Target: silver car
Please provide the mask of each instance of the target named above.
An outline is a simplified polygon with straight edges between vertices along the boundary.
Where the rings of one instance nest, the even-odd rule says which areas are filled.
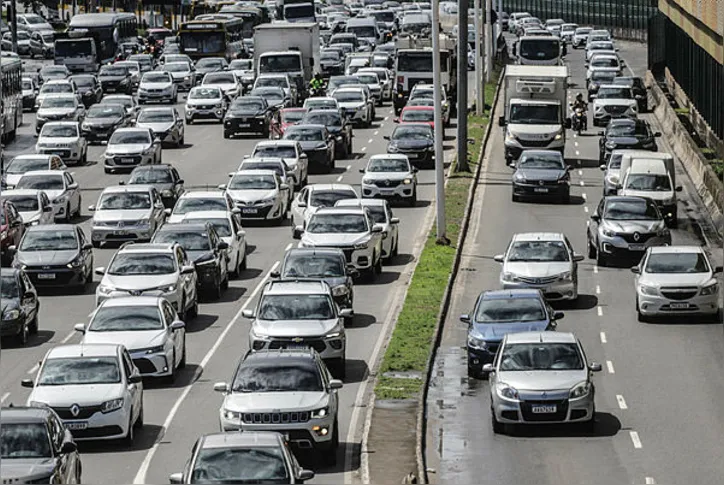
[[[624,154],[634,151],[632,150],[615,149],[611,153],[608,162],[600,165],[600,169],[604,172],[603,196],[616,195],[618,191],[618,188],[622,181],[621,176],[621,162]]]
[[[20,215],[25,226],[50,224],[54,223],[54,219],[53,206],[48,196],[44,191],[35,189],[17,189],[15,190],[4,190],[2,193],[2,199],[11,201]]]
[[[363,175],[361,185],[361,198],[381,198],[405,202],[413,208],[417,202],[417,168],[411,165],[407,156],[400,154],[383,154],[371,156],[366,168],[361,168],[360,171]]]
[[[502,263],[500,278],[501,286],[505,289],[532,288],[541,289],[548,300],[574,300],[578,298],[578,262],[582,261],[585,257],[574,252],[571,244],[567,237],[560,233],[541,233],[522,233],[514,235],[505,253],[494,257],[495,261]]]
[[[377,199],[358,199],[344,199],[336,202],[335,207],[363,207],[368,211],[373,223],[382,227],[382,256],[384,261],[388,263],[398,255],[399,245],[399,228],[400,218],[394,217],[387,200]]]
[[[133,185],[107,187],[101,194],[96,205],[92,205],[87,209],[94,213],[92,221],[91,238],[94,247],[98,247],[105,242],[134,241],[149,241],[157,228],[163,224],[165,217],[163,201],[155,188],[149,185]]]
[[[483,371],[490,374],[491,418],[494,433],[504,433],[507,426],[526,424],[544,424],[583,423],[591,433],[595,428],[595,387],[592,381],[592,373],[602,371],[599,363],[588,363],[581,343],[571,332],[544,332],[507,333],[492,364],[484,364]]]
[[[262,141],[257,143],[250,158],[255,158],[278,157],[282,158],[289,168],[288,173],[294,180],[295,188],[299,188],[307,184],[308,178],[308,169],[309,161],[308,157],[304,152],[299,142],[291,140],[275,140],[271,141]]]
[[[219,190],[225,190],[240,210],[242,219],[261,220],[273,220],[280,224],[287,217],[289,209],[289,198],[288,191],[292,189],[282,182],[278,174],[272,170],[245,170],[230,174],[231,178],[228,184],[219,185]]]
[[[51,121],[74,121],[78,122],[82,121],[85,115],[85,109],[83,105],[75,94],[56,94],[48,96],[43,100],[36,113],[36,134],[39,134],[45,123]]]
[[[194,77],[195,75],[191,66],[188,62],[171,62],[164,64],[160,69],[167,72],[172,76],[174,84],[178,87],[179,90],[189,91],[194,85]]]
[[[112,173],[118,170],[131,170],[138,165],[159,164],[162,160],[162,148],[160,139],[154,137],[153,132],[147,128],[119,128],[113,133],[108,142],[103,156],[105,173]]]
[[[152,102],[168,102],[173,104],[178,102],[178,89],[174,82],[174,79],[170,73],[161,71],[151,71],[144,74],[140,82],[138,90],[138,103],[141,104]]]
[[[207,87],[217,87],[222,90],[225,95],[231,100],[237,97],[241,91],[241,86],[234,72],[224,71],[222,72],[210,72],[205,75],[200,85]]]
[[[46,155],[58,155],[67,163],[74,162],[72,163],[83,165],[87,163],[88,146],[86,138],[82,134],[78,121],[55,121],[46,123],[41,130],[35,148],[36,153]]]
[[[144,108],[139,113],[136,122],[136,127],[150,129],[154,137],[160,139],[161,143],[172,143],[178,148],[183,147],[185,142],[185,126],[183,120],[174,107],[157,107],[152,108]]]

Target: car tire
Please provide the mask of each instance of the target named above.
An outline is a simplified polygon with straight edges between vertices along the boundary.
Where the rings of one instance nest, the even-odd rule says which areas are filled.
[[[333,434],[331,442],[322,450],[321,461],[325,466],[332,467],[337,465],[337,453],[339,446],[339,429],[338,424],[336,418],[333,424]]]
[[[511,198],[512,202],[518,202],[520,201],[520,197],[518,196],[513,192],[511,192]]]
[[[381,274],[382,272],[382,259],[383,259],[381,255],[379,255],[378,259],[375,265],[374,266],[374,273],[376,276]]]
[[[241,272],[247,269],[247,256],[245,252],[241,257],[240,260],[238,257],[238,260],[236,272],[235,277],[239,278],[241,274]]]
[[[186,367],[186,360],[187,355],[186,348],[186,340],[185,335],[183,340],[182,347],[182,356],[178,366],[179,369],[182,369]]]
[[[635,304],[635,306],[637,314],[637,319],[639,322],[646,323],[650,321],[650,319],[647,315],[643,314],[640,310],[639,301],[638,297],[636,297]]]
[[[194,303],[187,313],[192,318],[196,318],[198,315],[198,299],[194,301]]]
[[[177,144],[177,148],[183,148],[185,145],[185,134],[180,137]]]
[[[30,334],[35,335],[37,335],[39,329],[38,318],[39,307],[36,312],[36,314],[32,321],[30,322],[29,329]]]
[[[222,293],[222,284],[220,275],[218,275],[214,285],[211,289],[210,294],[212,300],[217,301],[221,299]]]
[[[66,208],[64,220],[65,223],[70,223],[72,218],[70,203],[69,201],[66,205]]]
[[[22,328],[15,338],[17,345],[23,347],[27,344],[29,336],[29,326],[27,322],[23,322]]]
[[[129,418],[128,429],[126,436],[122,440],[124,445],[128,447],[132,447],[134,442],[135,436],[135,424],[132,417],[132,411]]]
[[[596,262],[597,266],[601,267],[605,267],[606,266],[608,262],[606,257],[598,247],[596,245]]]
[[[188,125],[192,125],[193,123],[193,118],[185,118],[185,123]]]
[[[591,259],[595,259],[596,257],[596,250],[594,246],[591,242],[590,239],[587,243],[588,247],[588,258]]]
[[[395,241],[393,246],[391,252],[390,260],[395,257],[398,256],[399,252],[399,236],[398,236]]]
[[[231,133],[228,131],[224,130],[223,135],[224,139],[230,139],[231,137]]]
[[[414,188],[413,191],[412,195],[408,200],[408,206],[411,207],[416,207],[417,203],[417,195],[416,188]]]
[[[175,363],[176,361],[176,357],[175,348],[172,354],[172,359],[170,365],[170,371],[171,373],[167,376],[165,376],[164,380],[167,385],[171,385],[175,382],[176,378],[176,367]]]
[[[144,408],[142,404],[141,407],[139,415],[134,424],[135,429],[141,429],[144,425]]]
[[[492,408],[491,407],[490,413],[491,411],[491,423],[492,429],[494,434],[504,434],[505,432],[505,424],[502,423],[498,421]]]
[[[87,163],[87,148],[86,148],[80,160],[80,164],[82,165],[86,165]]]

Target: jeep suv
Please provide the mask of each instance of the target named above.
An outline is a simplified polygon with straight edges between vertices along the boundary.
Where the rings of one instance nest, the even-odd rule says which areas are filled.
[[[324,362],[315,350],[303,348],[280,350],[266,350],[247,353],[240,362],[230,383],[222,382],[214,384],[214,390],[225,395],[219,411],[221,431],[275,431],[287,434],[291,443],[301,449],[313,449],[322,463],[329,465],[336,465],[339,444],[338,413],[339,404],[337,390],[342,387],[342,382],[332,378]]]

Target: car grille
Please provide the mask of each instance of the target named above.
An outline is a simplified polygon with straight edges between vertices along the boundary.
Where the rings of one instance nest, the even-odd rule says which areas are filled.
[[[140,358],[132,360],[135,366],[136,366],[141,374],[152,374],[157,372],[156,368],[153,363],[149,360],[145,358]]]
[[[142,161],[140,156],[132,156],[117,156],[113,158],[115,165],[133,165],[138,164]]]
[[[535,278],[531,277],[524,277],[518,276],[518,279],[522,282],[535,285],[548,284],[555,282],[558,278],[558,276],[544,277]]]
[[[402,180],[395,180],[386,179],[382,180],[376,180],[374,181],[374,185],[386,188],[395,187],[399,186],[402,182]]]
[[[625,113],[628,109],[628,106],[605,106],[604,109],[608,114],[615,115],[621,115]]]
[[[52,273],[54,270],[44,270],[36,272],[28,272],[28,276],[35,287],[52,286],[61,286],[69,283],[75,274],[66,267],[65,268],[56,270],[55,277],[54,279],[38,279],[38,273]]]
[[[661,290],[661,295],[670,300],[686,300],[692,298],[698,294],[700,288],[694,287],[682,287],[678,288],[668,287],[663,287]]]
[[[70,156],[71,152],[72,151],[68,149],[54,148],[51,147],[47,148],[43,148],[40,150],[42,153],[49,154],[53,154],[57,155],[62,158],[66,158]]]
[[[279,424],[302,423],[309,421],[310,417],[310,412],[275,412],[271,413],[242,413],[242,420],[244,423],[255,424]]]
[[[643,244],[644,243],[653,237],[655,237],[655,233],[641,233],[635,232],[630,234],[626,233],[620,234],[620,235],[626,242],[631,243],[639,243]],[[637,237],[638,234],[638,239]]]
[[[199,105],[195,107],[198,109],[210,110],[215,108],[215,106],[211,105]]]
[[[49,121],[52,121],[61,120],[65,119],[67,115],[65,114],[55,114],[53,115],[47,115],[43,116]]]
[[[268,348],[272,350],[279,349],[284,349],[290,347],[303,346],[307,346],[312,348],[321,354],[326,349],[326,345],[324,341],[319,339],[289,338],[291,339],[278,339],[271,341]]]
[[[532,401],[520,401],[520,407],[523,418],[526,421],[540,422],[551,421],[561,421],[566,420],[569,403],[567,399],[565,400],[554,400]],[[556,405],[557,408],[555,413],[544,413],[540,414],[532,412],[532,407],[538,405]]]
[[[527,147],[547,147],[550,143],[550,139],[540,140],[523,140],[519,138],[518,139],[519,142],[522,146]]]
[[[93,406],[79,406],[79,412],[77,416],[74,416],[71,412],[69,407],[53,407],[54,410],[62,420],[72,420],[79,419],[77,420],[88,419],[96,413],[101,411],[101,405],[95,405]]]
[[[148,92],[153,93],[163,93],[164,90],[162,89],[148,89]]]

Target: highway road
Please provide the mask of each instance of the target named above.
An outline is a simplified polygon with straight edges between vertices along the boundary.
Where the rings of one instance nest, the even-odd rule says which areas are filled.
[[[151,381],[145,384],[145,425],[132,450],[110,443],[83,443],[81,447],[84,483],[165,483],[170,473],[182,470],[195,441],[201,434],[219,431],[218,410],[223,397],[212,390],[213,382],[230,380],[238,361],[247,351],[249,321],[241,317],[242,309],[253,306],[261,289],[287,249],[298,243],[291,238],[290,227],[245,226],[249,248],[248,268],[239,280],[233,280],[220,302],[201,303],[199,316],[186,324],[188,364],[171,388]],[[418,205],[414,208],[394,208],[395,215],[401,218],[399,255],[373,284],[358,284],[355,290],[355,315],[353,324],[348,329],[347,378],[341,392],[339,465],[332,469],[317,469],[316,483],[351,483],[358,468],[363,415],[370,389],[366,383],[369,365],[379,354],[382,342],[393,323],[388,315],[404,293],[415,258],[425,240],[424,233],[430,227],[434,192],[434,171],[424,170],[419,173]],[[47,350],[56,345],[79,342],[81,336],[73,331],[74,323],[87,322],[89,313],[94,309],[94,291],[99,279],[96,275],[94,285],[83,295],[52,292],[41,296],[40,331],[25,348],[3,348],[0,366],[0,399],[3,405],[25,403],[29,391],[20,387],[20,380],[33,375]],[[200,123],[186,127],[186,146],[180,149],[164,148],[163,161],[175,165],[185,180],[187,189],[214,187],[228,180],[227,173],[236,169],[244,155],[249,155],[259,137],[223,140],[221,125]],[[358,185],[368,156],[385,152],[387,143],[384,139],[395,128],[393,108],[389,104],[376,110],[378,118],[370,129],[354,129],[354,156],[338,162],[334,174],[310,176],[310,183],[337,182]],[[106,175],[99,161],[104,147],[92,146],[86,166],[71,167],[82,190],[82,226],[89,235],[90,214],[86,208],[95,202],[103,188],[117,184],[128,175]],[[5,148],[6,157],[34,150],[34,115],[26,113],[17,141]],[[95,266],[106,266],[115,249],[94,249]],[[445,141],[447,158],[454,152],[453,127]],[[27,60],[27,70],[34,71],[37,63]],[[183,104],[177,106],[182,114]]]
[[[687,483],[720,484],[724,475],[724,449],[721,445],[724,434],[724,334],[721,324],[700,322],[693,318],[645,324],[636,321],[634,279],[628,268],[598,268],[590,258],[579,264],[579,302],[572,308],[561,308],[566,313],[557,330],[576,332],[591,359],[603,365],[603,372],[596,374],[597,428],[593,436],[571,427],[536,426],[517,431],[513,436],[492,434],[488,382],[467,378],[465,350],[467,327],[458,321],[459,314],[470,312],[480,291],[499,288],[500,266],[492,257],[504,251],[513,233],[550,230],[566,234],[579,254],[586,254],[586,223],[602,196],[602,173],[598,167],[598,130],[589,121],[589,133],[569,137],[565,155],[572,168],[572,200],[569,205],[511,202],[511,170],[504,164],[502,130],[494,129],[485,162],[452,304],[433,374],[429,397],[427,456],[431,483],[600,484]],[[710,222],[691,182],[679,162],[676,177],[684,187],[678,207],[680,227],[673,232],[673,244],[706,244],[716,265],[722,263],[721,240],[712,235]],[[620,53],[637,76],[643,76],[646,68],[646,45],[619,42]],[[571,97],[584,88],[583,50],[570,50],[567,58],[574,86]],[[671,151],[664,138],[660,138],[660,151]],[[650,113],[644,115],[657,130],[661,131]]]

